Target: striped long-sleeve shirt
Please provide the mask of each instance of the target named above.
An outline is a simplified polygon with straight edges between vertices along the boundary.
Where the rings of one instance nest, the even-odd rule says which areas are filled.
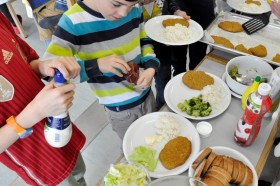
[[[86,6],[83,2],[80,1],[72,7],[63,15],[53,36],[52,41],[44,56],[48,58],[58,56],[76,56],[81,67],[80,82],[87,80],[95,96],[99,99],[99,103],[109,107],[122,106],[136,102],[148,93],[150,89],[140,90],[136,90],[124,77],[119,77],[112,73],[101,73],[97,64],[97,59],[114,54],[121,56],[126,61],[134,61],[145,69],[152,68],[157,69],[159,65],[159,61],[155,55],[144,30],[144,25],[141,8],[136,6],[132,8],[127,16],[115,21],[107,21],[100,13],[93,10]]]

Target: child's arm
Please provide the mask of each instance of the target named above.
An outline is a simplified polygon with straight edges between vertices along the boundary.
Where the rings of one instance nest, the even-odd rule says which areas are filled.
[[[160,63],[158,59],[156,57],[154,52],[153,47],[151,43],[151,39],[147,37],[147,36],[144,30],[144,22],[143,15],[141,15],[141,19],[140,30],[141,30],[140,34],[141,52],[142,53],[141,64],[140,64],[144,69],[145,70],[141,73],[137,82],[137,87],[142,88],[146,88],[150,86],[152,82],[152,80],[159,67]]]
[[[60,87],[54,88],[53,83],[49,83],[51,84],[45,86],[27,106],[16,116],[14,116],[17,123],[23,128],[30,128],[46,117],[56,115],[65,112],[70,108],[72,104],[75,86],[72,84],[68,84],[64,86]],[[10,126],[5,125],[0,128],[0,153],[1,153],[14,143],[19,137],[17,134]]]

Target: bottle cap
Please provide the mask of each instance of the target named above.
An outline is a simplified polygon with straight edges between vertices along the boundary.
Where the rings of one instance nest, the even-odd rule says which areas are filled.
[[[256,76],[255,80],[256,82],[260,82],[261,78],[260,76]]]
[[[265,96],[269,94],[271,89],[271,86],[267,83],[261,83],[258,88],[258,93],[263,96]]]
[[[55,69],[54,81],[57,83],[66,83],[67,81],[63,76],[63,74],[57,69]]]

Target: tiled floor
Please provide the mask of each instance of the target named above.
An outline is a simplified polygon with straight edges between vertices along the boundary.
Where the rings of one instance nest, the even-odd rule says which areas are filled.
[[[94,186],[105,174],[111,163],[113,163],[117,160],[121,153],[120,149],[121,145],[120,141],[115,133],[111,129],[102,106],[100,106],[90,91],[86,83],[77,85],[77,87],[73,106],[70,110],[70,115],[75,124],[83,131],[87,138],[86,144],[82,150],[82,154],[86,164],[87,170],[85,176],[86,181],[89,186]],[[15,11],[23,16],[23,26],[29,35],[25,40],[37,51],[40,56],[43,54],[46,47],[42,41],[39,41],[39,36],[33,19],[27,18],[25,9],[20,0],[19,0],[14,3]],[[14,173],[1,164],[0,165],[0,186],[26,186],[26,184]],[[273,176],[278,169],[280,164],[280,158],[275,158],[271,153],[268,162],[265,167],[261,177],[269,181],[273,181]]]

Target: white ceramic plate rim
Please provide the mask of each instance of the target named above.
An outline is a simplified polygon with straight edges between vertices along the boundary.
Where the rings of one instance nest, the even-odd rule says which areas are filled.
[[[181,126],[181,133],[178,135],[187,137],[192,143],[192,151],[187,161],[182,165],[173,169],[169,170],[164,168],[158,159],[157,167],[154,172],[149,172],[149,177],[159,178],[164,176],[177,175],[187,170],[200,150],[200,138],[193,124],[187,119],[177,114],[169,112],[154,112],[141,117],[132,123],[125,134],[123,141],[123,150],[126,160],[132,152],[134,148],[140,145],[147,146],[145,142],[145,137],[152,134],[156,134],[155,129],[155,123],[157,119],[160,115],[169,115],[174,117],[178,122]],[[167,142],[167,140],[164,140],[153,147],[157,150],[156,159],[160,151]],[[142,129],[144,132],[140,133]]]
[[[258,177],[255,168],[252,163],[248,160],[248,158],[238,151],[234,149],[228,147],[220,146],[213,146],[215,147],[210,147],[213,151],[214,152],[219,155],[225,155],[236,159],[241,161],[251,169],[253,173],[253,184],[252,182],[251,186],[257,186],[258,184]],[[189,169],[188,174],[191,178],[194,174],[194,169],[190,166]],[[203,150],[196,155],[198,156]]]
[[[187,20],[189,21],[189,27],[188,27],[192,32],[194,36],[189,40],[181,42],[171,42],[163,40],[163,38],[161,38],[161,34],[164,30],[165,29],[162,25],[162,21],[166,19],[173,18],[182,18],[182,17],[174,15],[163,15],[161,16],[157,16],[153,18],[152,18],[145,23],[145,31],[148,36],[152,39],[160,43],[162,43],[168,45],[186,45],[197,42],[198,41],[203,37],[204,33],[203,29],[200,24],[191,19]]]
[[[240,95],[236,93],[229,88],[230,91],[233,96],[240,99],[242,98],[242,95]],[[227,84],[226,79],[226,71],[222,76],[222,80]]]
[[[228,5],[232,8],[240,12],[241,12],[254,15],[265,13],[269,11],[271,11],[271,10],[268,4],[265,0],[258,0],[261,2],[261,6],[260,4],[262,11],[255,13],[257,12],[251,11],[247,11],[243,9],[238,6],[240,2],[241,3],[245,2],[245,0],[227,0]]]
[[[223,80],[216,76],[212,74],[205,72],[207,74],[214,78],[214,84],[218,83],[219,84],[224,88],[226,96],[225,97],[223,107],[219,110],[213,109],[210,115],[205,117],[196,117],[188,115],[187,113],[180,110],[177,106],[178,102],[182,102],[186,99],[190,99],[195,96],[198,96],[200,93],[200,91],[191,89],[184,85],[182,81],[182,78],[185,73],[183,73],[179,74],[171,79],[167,84],[164,90],[164,96],[166,103],[168,106],[170,108],[175,112],[180,115],[190,119],[197,120],[205,120],[213,118],[221,114],[227,109],[230,104],[231,100],[231,92],[227,85]],[[181,91],[185,93],[184,97],[180,97],[177,95],[171,95],[171,91],[172,91],[174,85],[176,85],[177,83],[181,90],[177,90],[175,91],[179,93],[177,94],[181,94]],[[170,97],[176,97],[176,99],[180,99],[181,100],[175,103],[171,101]],[[187,96],[187,95],[191,95],[192,96]]]

